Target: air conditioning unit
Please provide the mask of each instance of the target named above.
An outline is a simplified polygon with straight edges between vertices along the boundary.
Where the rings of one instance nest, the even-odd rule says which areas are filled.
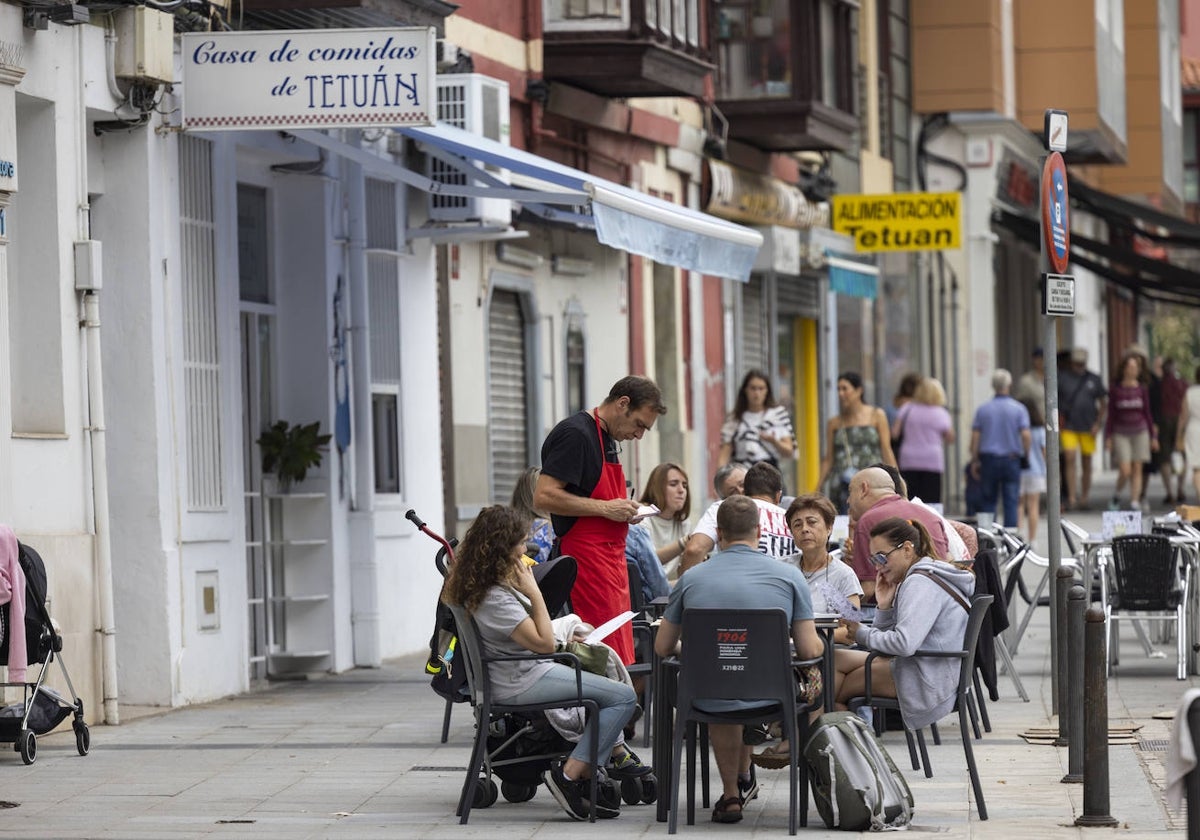
[[[438,121],[506,145],[510,143],[509,106],[509,91],[507,83],[481,74],[448,74],[438,76],[436,80]],[[480,220],[507,224],[511,223],[512,205],[511,200],[429,194],[429,216],[432,221],[455,222]],[[467,176],[455,168],[430,155],[427,159],[427,177],[439,183],[463,186],[468,184]],[[507,170],[487,165],[486,170],[501,181],[508,182]]]

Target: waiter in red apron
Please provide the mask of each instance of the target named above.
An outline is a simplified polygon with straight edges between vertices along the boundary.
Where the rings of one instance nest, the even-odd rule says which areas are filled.
[[[657,384],[643,376],[628,376],[618,381],[600,406],[576,414],[560,422],[548,435],[541,450],[542,468],[534,493],[535,508],[551,513],[559,554],[576,557],[579,569],[572,593],[572,609],[584,621],[597,627],[630,608],[625,543],[629,522],[635,521],[639,504],[629,498],[620,458],[620,442],[641,438],[667,410]],[[627,623],[605,640],[628,666],[635,660],[631,624]]]

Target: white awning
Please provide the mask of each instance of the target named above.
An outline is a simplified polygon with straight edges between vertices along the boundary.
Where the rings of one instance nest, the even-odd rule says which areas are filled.
[[[525,196],[514,198],[546,218],[567,221],[594,229],[601,243],[663,263],[716,276],[747,280],[763,239],[757,231],[660,199],[512,147],[445,125],[397,129],[401,134],[416,141],[445,162],[457,158],[455,165],[477,183],[489,185],[487,194],[512,193],[515,188],[497,183],[494,175],[476,163],[500,167],[547,185],[546,192],[525,191]],[[568,205],[561,211],[556,205]]]

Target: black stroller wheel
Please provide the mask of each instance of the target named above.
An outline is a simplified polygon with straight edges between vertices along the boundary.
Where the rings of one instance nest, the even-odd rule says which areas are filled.
[[[507,801],[513,803],[521,803],[531,800],[536,795],[537,787],[533,785],[526,785],[504,781],[501,783],[500,792]]]
[[[75,736],[77,749],[79,756],[86,756],[90,749],[90,730],[86,723],[77,720],[73,725]]]
[[[476,788],[472,807],[478,809],[487,808],[493,805],[497,801],[499,793],[496,783],[491,778],[481,777],[478,782]]]
[[[627,778],[620,781],[621,797],[626,804],[630,805],[634,805],[639,803],[641,799],[641,784],[640,779],[634,778]]]
[[[657,779],[654,774],[650,774],[642,779],[642,796],[641,800],[643,804],[652,804],[656,802],[658,797],[658,790]]]
[[[31,765],[35,762],[37,753],[36,734],[31,730],[23,730],[19,733],[18,740],[18,749],[25,765]]]

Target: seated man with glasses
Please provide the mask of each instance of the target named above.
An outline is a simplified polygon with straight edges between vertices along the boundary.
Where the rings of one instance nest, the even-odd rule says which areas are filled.
[[[680,637],[684,611],[688,608],[715,609],[748,609],[781,608],[789,621],[797,656],[805,660],[820,656],[824,646],[815,629],[808,586],[801,570],[759,551],[760,523],[759,507],[749,496],[733,496],[721,503],[716,516],[717,541],[721,549],[707,561],[682,574],[672,593],[654,644],[659,656],[673,655]],[[756,795],[757,787],[751,762],[751,747],[743,744],[743,726],[736,724],[709,724],[709,737],[723,785],[723,794],[713,809],[713,822],[729,823],[741,821],[743,805]],[[703,702],[704,709],[714,712],[733,711],[762,705],[751,700],[714,700]]]

